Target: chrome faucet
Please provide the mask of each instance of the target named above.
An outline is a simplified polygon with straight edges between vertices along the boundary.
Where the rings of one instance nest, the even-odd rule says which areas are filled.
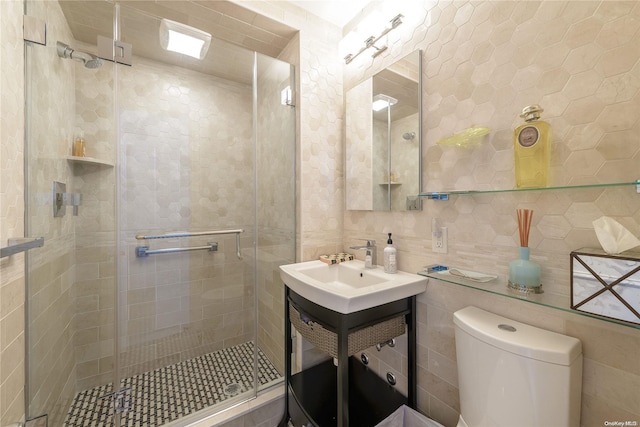
[[[377,249],[375,245],[375,240],[367,239],[358,239],[366,241],[366,246],[351,246],[350,249],[359,250],[366,250],[365,257],[365,268],[376,268],[377,264]],[[368,262],[367,257],[370,257],[370,263]]]

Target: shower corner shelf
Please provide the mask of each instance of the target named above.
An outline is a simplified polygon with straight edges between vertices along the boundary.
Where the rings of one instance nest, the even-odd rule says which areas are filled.
[[[90,164],[109,167],[114,167],[115,165],[113,163],[98,159],[90,157],[86,157],[74,156],[69,155],[64,158],[71,163],[78,164]]]

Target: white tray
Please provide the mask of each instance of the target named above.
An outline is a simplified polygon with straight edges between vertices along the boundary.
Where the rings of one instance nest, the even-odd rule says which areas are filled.
[[[478,282],[486,282],[497,279],[499,277],[496,275],[488,274],[457,268],[451,268],[448,270],[438,272],[438,274],[459,277],[470,280]]]

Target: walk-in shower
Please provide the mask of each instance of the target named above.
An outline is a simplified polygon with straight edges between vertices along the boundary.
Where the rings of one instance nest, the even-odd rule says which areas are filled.
[[[295,261],[295,108],[281,103],[280,94],[294,86],[292,65],[214,37],[202,61],[161,48],[158,35],[162,19],[185,19],[183,14],[199,12],[188,20],[210,34],[216,34],[215,3],[174,12],[172,7],[158,8],[156,2],[69,1],[26,0],[26,13],[47,22],[47,46],[26,44],[26,163],[27,233],[46,237],[44,247],[27,256],[27,355],[26,418],[47,417],[49,426],[141,426],[178,425],[260,395],[258,391],[280,384],[284,364],[283,293],[277,266]],[[77,215],[53,216],[50,204],[52,181],[66,183],[66,191],[83,197]],[[133,65],[118,64],[118,43],[133,45]],[[71,156],[73,138],[83,132],[87,157]],[[109,59],[98,46],[106,39],[114,40],[115,57]],[[103,61],[86,52],[99,52]]]
[[[67,58],[78,61],[83,63],[86,68],[94,69],[100,67],[103,63],[101,59],[92,54],[73,49],[68,45],[58,41],[56,45],[57,53],[59,57],[63,58]]]

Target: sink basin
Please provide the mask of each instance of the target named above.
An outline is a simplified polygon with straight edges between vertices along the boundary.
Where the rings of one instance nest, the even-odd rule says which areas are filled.
[[[306,299],[324,307],[340,313],[347,314],[377,306],[419,294],[426,290],[427,278],[414,274],[399,271],[395,274],[386,274],[381,266],[374,269],[365,269],[363,261],[357,260],[349,261],[331,265],[317,260],[280,266],[282,280],[292,290]]]

